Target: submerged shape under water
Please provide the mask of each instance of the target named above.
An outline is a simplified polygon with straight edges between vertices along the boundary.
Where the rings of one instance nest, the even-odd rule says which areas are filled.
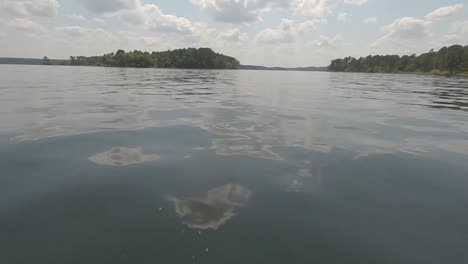
[[[245,205],[252,195],[252,191],[245,187],[235,184],[229,184],[211,189],[204,196],[198,197],[193,197],[185,199],[175,198],[169,198],[170,201],[174,202],[175,210],[177,214],[188,227],[198,229],[218,229],[236,214],[239,209]]]

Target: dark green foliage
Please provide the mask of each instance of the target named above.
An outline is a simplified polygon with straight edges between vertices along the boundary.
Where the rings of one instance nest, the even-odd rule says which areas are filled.
[[[151,67],[156,68],[176,68],[199,69],[239,69],[240,66],[239,61],[232,57],[229,57],[215,52],[208,48],[200,48],[198,49],[192,48],[186,49],[179,49],[171,51],[157,52],[147,53],[149,52],[136,51],[126,52],[122,50],[119,50],[115,53],[106,54],[102,56],[88,57],[79,56],[75,57],[70,57],[70,65],[76,65],[100,66],[123,67],[130,67],[147,68]]]
[[[409,56],[387,55],[383,56],[381,55],[369,56],[362,58],[356,59],[352,57],[347,57],[343,59],[337,59],[332,61],[328,69],[335,72],[376,72],[385,73],[408,72],[437,73],[457,74],[468,72],[468,46],[454,45],[449,47],[445,47],[436,52],[433,50],[427,53],[422,54],[418,56],[414,55]]]

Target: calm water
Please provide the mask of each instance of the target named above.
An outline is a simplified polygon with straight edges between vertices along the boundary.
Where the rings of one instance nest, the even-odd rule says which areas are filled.
[[[104,263],[357,263],[361,264],[390,263],[468,263],[468,79],[423,76],[297,72],[221,71],[132,69],[79,67],[0,66],[0,264]]]

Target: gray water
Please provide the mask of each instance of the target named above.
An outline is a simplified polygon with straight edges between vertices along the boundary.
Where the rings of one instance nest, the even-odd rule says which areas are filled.
[[[170,70],[35,66],[0,66],[0,264],[104,263],[373,263],[468,263],[468,79],[410,75],[294,72]]]

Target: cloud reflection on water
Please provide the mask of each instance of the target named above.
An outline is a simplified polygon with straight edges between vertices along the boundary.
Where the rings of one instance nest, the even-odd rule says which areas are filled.
[[[467,94],[463,91],[468,82],[464,79],[401,75],[283,73],[232,71],[101,69],[75,69],[59,68],[58,72],[64,75],[71,87],[63,87],[48,83],[42,85],[37,89],[30,89],[32,101],[18,92],[33,84],[34,80],[27,79],[24,84],[16,82],[8,83],[8,92],[3,101],[15,103],[14,115],[4,115],[2,132],[16,135],[11,139],[19,141],[59,136],[67,136],[101,131],[134,130],[153,127],[184,125],[202,128],[220,137],[213,139],[212,145],[218,155],[243,155],[275,160],[282,159],[273,149],[278,146],[293,146],[321,152],[329,152],[336,148],[354,151],[357,157],[395,152],[422,153],[431,147],[465,155],[464,144],[468,127],[466,120],[466,111],[445,111],[423,106],[444,97],[450,97],[448,104],[467,101]],[[30,104],[29,108],[17,107]],[[15,116],[14,120],[7,116]]]
[[[230,138],[228,139],[217,139],[213,140],[212,148],[216,150],[216,154],[221,155],[242,155],[254,157],[259,158],[275,160],[280,160],[283,158],[278,154],[271,150],[272,146],[268,145],[254,145],[255,142],[249,141],[245,139]]]
[[[100,165],[111,166],[127,166],[136,164],[140,164],[149,161],[158,161],[161,156],[154,154],[149,155],[144,153],[142,147],[136,148],[115,147],[107,151],[92,156],[88,159],[96,164]]]
[[[173,197],[168,199],[174,203],[176,213],[182,220],[184,224],[191,228],[198,229],[212,229],[217,230],[236,214],[238,210],[246,204],[252,195],[252,191],[245,187],[235,184],[228,184],[223,186],[214,188],[208,191],[205,196],[199,197],[193,197],[185,199],[177,198]]]

